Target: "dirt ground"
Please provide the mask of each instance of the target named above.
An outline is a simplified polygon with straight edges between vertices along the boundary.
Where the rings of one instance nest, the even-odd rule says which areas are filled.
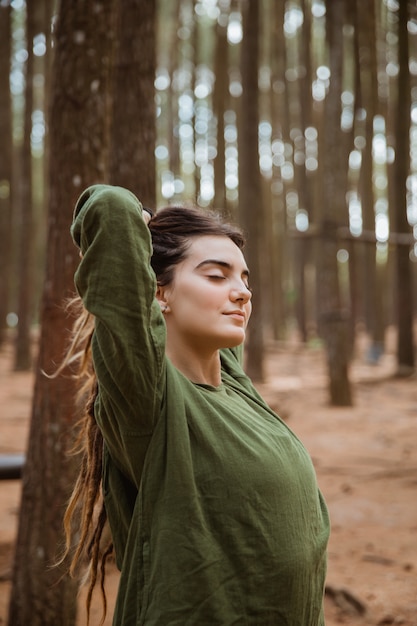
[[[314,461],[320,486],[329,507],[332,523],[325,607],[327,625],[376,626],[390,625],[417,626],[417,381],[415,375],[400,379],[395,377],[396,368],[392,340],[388,342],[388,351],[376,366],[368,364],[365,358],[367,343],[365,337],[361,342],[351,369],[355,405],[351,408],[333,408],[328,406],[326,369],[324,356],[320,347],[302,346],[295,341],[272,346],[267,354],[267,382],[259,387],[262,394],[304,442]],[[12,372],[12,346],[7,344],[0,352],[0,454],[25,452],[34,374]],[[20,482],[0,481],[0,624],[6,624],[10,578],[20,498]],[[117,573],[113,570],[109,573],[107,591],[110,600],[110,613],[117,586]],[[92,625],[99,623],[100,606],[98,600],[93,612]],[[80,609],[79,626],[85,623]]]

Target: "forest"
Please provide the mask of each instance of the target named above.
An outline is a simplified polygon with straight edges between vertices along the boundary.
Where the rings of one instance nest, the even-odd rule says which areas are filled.
[[[37,624],[74,624],[76,584],[44,567],[61,531],[55,509],[64,501],[75,469],[63,452],[70,447],[74,389],[68,376],[50,380],[43,376],[62,360],[72,322],[63,305],[74,292],[73,276],[79,258],[68,233],[75,203],[84,188],[99,181],[130,188],[146,205],[157,208],[176,203],[217,209],[243,226],[248,238],[246,255],[251,272],[254,306],[246,349],[247,372],[255,381],[263,382],[267,346],[295,334],[301,342],[322,345],[327,356],[329,404],[348,407],[354,402],[349,368],[359,331],[369,337],[368,362],[377,363],[384,353],[387,329],[395,329],[397,376],[409,376],[415,366],[414,316],[417,304],[414,287],[417,269],[417,7],[407,0],[113,0],[7,0],[0,3],[0,344],[12,336],[15,371],[33,368],[33,343],[36,336],[36,378],[27,464],[36,480],[25,480],[9,624],[25,624],[41,604],[50,610]],[[36,556],[40,539],[33,531],[47,521],[42,537],[44,561]],[[35,513],[32,531],[25,520],[25,510]],[[46,577],[55,583],[46,589],[40,583]]]

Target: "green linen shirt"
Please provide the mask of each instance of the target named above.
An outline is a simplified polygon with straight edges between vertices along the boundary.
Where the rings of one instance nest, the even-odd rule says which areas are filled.
[[[122,188],[99,185],[88,188],[77,202],[71,234],[84,255],[75,276],[76,287],[86,307],[96,318],[92,345],[94,364],[100,387],[94,411],[105,441],[103,476],[104,497],[121,576],[113,624],[117,626],[322,626],[324,622],[322,607],[329,523],[326,506],[318,489],[312,461],[299,440],[262,399],[241,367],[241,349],[221,350],[222,384],[218,387],[192,383],[165,356],[166,326],[155,296],[156,280],[149,263],[152,250],[150,234],[141,214],[142,206],[133,194]]]

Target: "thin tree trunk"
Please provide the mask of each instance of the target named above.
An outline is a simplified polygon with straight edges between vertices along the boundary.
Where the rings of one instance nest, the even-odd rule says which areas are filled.
[[[261,239],[263,218],[259,163],[258,136],[259,115],[258,108],[258,67],[259,45],[259,9],[257,0],[248,0],[243,8],[243,35],[241,64],[242,86],[242,96],[238,137],[239,155],[239,204],[241,220],[244,227],[249,236],[248,246],[246,254],[251,273],[251,280],[254,288],[253,299],[253,309],[247,344],[247,372],[251,379],[261,381],[263,377],[263,330],[262,326],[263,318],[262,312],[260,256],[263,243]]]
[[[35,159],[34,182],[34,236],[36,243],[34,255],[35,260],[34,267],[36,274],[34,282],[35,292],[32,305],[36,315],[36,322],[40,304],[40,299],[42,291],[47,243],[47,210],[49,203],[49,184],[48,180],[49,168],[49,143],[48,139],[49,125],[49,111],[51,71],[53,52],[51,41],[51,28],[54,11],[54,0],[42,0],[40,6],[36,5],[37,15],[37,34],[43,33],[45,40],[45,55],[35,58],[35,75],[42,76],[43,80],[41,84],[36,85],[35,94],[37,98],[33,108],[43,111],[44,124],[43,155]]]
[[[373,125],[376,112],[377,88],[377,81],[375,27],[375,13],[374,0],[358,0],[357,12],[358,46],[359,50],[358,67],[360,79],[360,96],[359,106],[366,110],[365,129],[365,145],[362,151],[362,161],[360,181],[359,181],[364,230],[375,230],[375,217],[373,179]],[[380,306],[378,288],[376,258],[376,247],[369,244],[363,244],[363,286],[365,317],[366,325],[372,339],[371,351],[369,356],[376,359],[383,350],[384,316]]]
[[[169,144],[169,169],[175,177],[180,172],[180,144],[179,140],[178,91],[177,79],[181,63],[183,41],[179,41],[176,32],[171,41],[170,60],[170,75],[171,79],[170,84],[168,100],[169,104],[168,140]],[[174,20],[181,25],[181,8],[182,0],[175,0],[175,15]],[[174,2],[169,6],[174,8]]]
[[[348,374],[349,353],[348,340],[348,318],[342,306],[338,273],[337,256],[338,247],[337,230],[347,212],[345,197],[346,193],[346,182],[343,171],[346,156],[341,147],[341,88],[343,61],[343,29],[345,5],[343,0],[327,0],[326,24],[329,49],[331,75],[329,89],[325,103],[325,112],[326,126],[323,144],[324,152],[319,156],[323,159],[324,171],[324,199],[321,226],[321,236],[318,259],[318,297],[320,316],[320,330],[326,344],[328,368],[330,401],[331,405],[346,406],[353,404]]]
[[[18,318],[17,335],[15,347],[15,370],[26,370],[30,368],[32,363],[31,356],[30,333],[33,291],[33,261],[34,239],[32,195],[32,164],[31,141],[33,102],[33,86],[34,66],[33,43],[35,29],[34,0],[26,0],[26,27],[27,57],[25,77],[26,84],[25,89],[24,132],[22,152],[22,168],[18,193],[18,212],[19,216],[18,231],[19,235],[18,256],[18,301],[17,310]]]
[[[225,177],[226,173],[225,164],[225,138],[224,133],[225,129],[224,118],[227,103],[229,99],[228,78],[228,54],[227,31],[226,23],[227,18],[226,14],[222,13],[216,25],[215,65],[214,69],[215,81],[213,99],[213,112],[217,121],[216,134],[216,143],[217,149],[214,161],[214,207],[221,209],[226,209],[227,202],[226,197],[226,190]]]
[[[286,226],[287,222],[284,183],[281,174],[281,166],[273,164],[270,201],[271,205],[270,222],[266,224],[270,239],[271,269],[269,284],[271,289],[270,301],[271,305],[273,335],[275,339],[282,338],[285,332],[286,308],[286,301],[283,286],[288,280],[288,238],[286,234]],[[285,76],[286,60],[286,54],[284,30],[285,4],[271,1],[271,79],[270,110],[272,129],[272,141],[286,142],[289,125],[288,106],[288,99],[286,95],[286,80]]]
[[[304,160],[298,163],[294,158],[294,168],[296,180],[296,185],[299,198],[299,207],[306,211],[310,220],[312,215],[312,204],[313,196],[311,192],[311,180],[307,173],[305,165],[305,131],[312,124],[311,97],[312,74],[311,65],[311,15],[305,0],[302,0],[301,5],[304,17],[300,39],[300,67],[302,74],[298,81],[300,108],[300,121],[301,133],[297,140],[300,144],[295,148],[299,155],[301,146],[304,154]],[[294,241],[294,263],[296,291],[295,312],[302,341],[306,342],[308,338],[307,319],[307,310],[305,277],[306,265],[311,255],[310,240],[300,239]]]
[[[408,8],[406,2],[400,2],[398,13],[398,59],[399,63],[398,86],[398,102],[396,110],[395,129],[395,140],[396,144],[394,169],[395,183],[395,197],[394,218],[395,230],[399,233],[406,233],[411,231],[407,218],[407,180],[410,164],[409,160],[410,148],[409,134],[410,128],[410,84],[408,31],[407,27],[408,17]],[[408,246],[397,246],[396,253],[396,265],[395,269],[397,288],[396,300],[397,308],[397,325],[398,335],[397,348],[398,374],[409,373],[414,367],[413,322],[413,305],[411,277],[411,270]]]
[[[0,143],[1,147],[0,152],[0,266],[0,346],[5,338],[6,318],[9,311],[10,298],[11,250],[12,220],[11,216],[12,172],[12,122],[11,99],[9,81],[11,58],[11,5],[7,3],[0,3]]]

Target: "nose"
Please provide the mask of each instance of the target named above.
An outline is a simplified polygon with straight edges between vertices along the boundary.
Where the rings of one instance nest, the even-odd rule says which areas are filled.
[[[230,296],[231,300],[245,304],[251,299],[252,295],[251,291],[244,283],[240,283],[232,288]]]

